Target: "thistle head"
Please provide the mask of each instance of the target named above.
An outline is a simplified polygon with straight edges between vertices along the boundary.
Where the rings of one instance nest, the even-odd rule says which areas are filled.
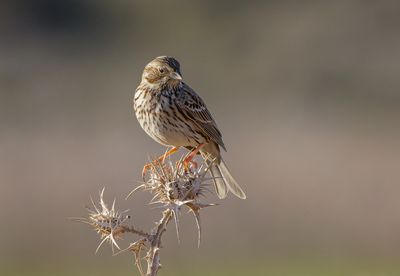
[[[125,231],[125,221],[131,217],[125,214],[128,210],[121,212],[115,209],[115,200],[114,200],[111,208],[108,207],[104,201],[104,187],[99,194],[99,203],[96,205],[91,197],[92,207],[85,207],[88,211],[88,218],[73,218],[73,220],[85,223],[89,225],[100,235],[101,241],[99,245],[96,250],[96,254],[103,243],[107,242],[110,243],[114,253],[114,246],[120,249],[116,241],[116,240],[121,238]]]
[[[200,216],[199,211],[203,208],[210,206],[214,206],[216,204],[205,204],[201,202],[201,198],[209,189],[211,178],[206,176],[208,172],[209,166],[205,163],[201,164],[198,168],[190,167],[188,168],[184,166],[185,155],[175,164],[171,161],[160,162],[157,158],[151,162],[151,168],[149,172],[149,179],[129,193],[127,198],[139,189],[149,191],[154,195],[150,203],[153,204],[158,204],[162,207],[173,212],[175,221],[178,239],[179,241],[179,213],[182,207],[187,207],[191,211],[195,218],[197,224],[199,237],[198,241],[200,244],[201,234]]]

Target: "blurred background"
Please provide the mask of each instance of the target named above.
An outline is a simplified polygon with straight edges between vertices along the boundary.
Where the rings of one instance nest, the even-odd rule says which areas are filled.
[[[131,209],[132,221],[144,229],[151,228],[159,213],[145,205],[150,198],[141,194],[127,201],[122,199],[136,185],[147,157],[162,154],[165,150],[142,131],[132,111],[132,99],[145,64],[158,55],[173,55],[181,62],[183,77],[204,99],[222,130],[228,151],[224,156],[233,173],[248,195],[246,202],[230,196],[222,202],[211,194],[207,199],[220,205],[203,211],[203,244],[197,249],[197,231],[192,216],[183,214],[180,246],[171,227],[164,239],[162,275],[400,275],[400,79],[400,1],[194,1],[17,0],[0,2],[0,234],[0,275],[138,275],[129,254],[113,257],[107,246],[94,255],[99,239],[87,226],[71,222],[67,217],[86,215],[84,207],[105,186],[108,201],[116,197],[118,209]]]

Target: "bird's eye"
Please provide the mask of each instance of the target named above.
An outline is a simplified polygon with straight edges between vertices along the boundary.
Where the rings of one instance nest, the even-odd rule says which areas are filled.
[[[166,72],[165,71],[165,69],[163,68],[159,68],[159,72],[162,73]]]

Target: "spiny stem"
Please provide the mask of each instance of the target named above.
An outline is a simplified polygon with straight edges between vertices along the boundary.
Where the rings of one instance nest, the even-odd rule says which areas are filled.
[[[144,231],[136,229],[132,226],[127,226],[123,225],[120,227],[120,231],[123,233],[130,233],[139,235],[148,239],[152,238],[150,237],[152,236]]]
[[[168,209],[163,212],[163,216],[157,226],[155,230],[156,230],[154,234],[151,237],[150,241],[151,245],[146,257],[148,265],[147,266],[147,276],[153,276],[157,275],[157,273],[161,266],[160,261],[159,251],[161,246],[161,239],[163,234],[166,230],[167,225],[171,219],[172,217],[172,210]]]

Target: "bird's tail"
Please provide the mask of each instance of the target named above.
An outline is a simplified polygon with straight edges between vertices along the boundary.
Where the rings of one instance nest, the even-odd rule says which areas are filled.
[[[216,191],[219,198],[225,198],[227,195],[229,189],[232,193],[236,196],[242,199],[246,198],[245,194],[239,185],[233,177],[226,166],[225,162],[221,159],[220,164],[215,164],[211,165],[210,170],[215,186]]]

